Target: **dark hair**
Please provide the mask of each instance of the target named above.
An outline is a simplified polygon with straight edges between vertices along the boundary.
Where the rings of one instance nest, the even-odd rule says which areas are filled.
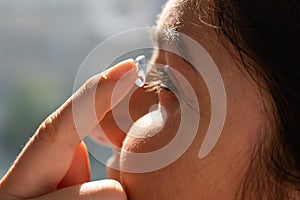
[[[265,135],[266,139],[262,138],[253,150],[252,161],[247,171],[246,177],[241,189],[241,199],[300,199],[300,103],[300,57],[299,53],[300,47],[300,0],[230,0],[226,1],[222,0],[194,0],[193,3],[200,15],[200,19],[207,24],[214,27],[222,41],[229,42],[234,48],[243,66],[249,73],[262,90],[266,90],[271,95],[271,109],[269,110],[271,122],[271,126]],[[207,14],[201,18],[201,13]]]

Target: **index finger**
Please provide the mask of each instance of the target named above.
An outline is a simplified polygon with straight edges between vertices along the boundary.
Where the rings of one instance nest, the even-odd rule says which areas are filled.
[[[68,170],[71,163],[76,148],[80,143],[82,138],[96,126],[94,116],[99,121],[103,118],[106,113],[111,110],[114,105],[121,101],[131,89],[137,77],[137,70],[134,61],[131,59],[122,62],[111,68],[100,75],[91,78],[73,95],[59,108],[44,121],[22,151],[12,167],[0,183],[0,192],[23,198],[31,198],[48,193],[57,189],[57,185],[62,179]],[[110,101],[117,83],[122,88],[118,88],[117,95],[114,94],[114,102]]]

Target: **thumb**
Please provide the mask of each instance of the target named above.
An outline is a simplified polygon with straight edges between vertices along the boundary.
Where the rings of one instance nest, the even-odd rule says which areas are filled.
[[[66,188],[59,190],[53,192],[36,198],[30,199],[31,200],[51,200],[55,199],[66,200],[74,199],[81,200],[127,200],[127,197],[125,192],[123,188],[120,183],[114,180],[106,179],[107,180],[103,180],[85,183],[81,185],[78,185]]]

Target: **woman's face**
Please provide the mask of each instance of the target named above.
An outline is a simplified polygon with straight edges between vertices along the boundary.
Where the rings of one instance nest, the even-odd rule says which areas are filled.
[[[216,64],[223,80],[226,93],[227,107],[225,123],[220,137],[213,149],[206,157],[199,159],[198,154],[210,122],[211,112],[211,96],[201,74],[192,69],[186,61],[178,55],[158,49],[154,54],[151,62],[161,65],[168,65],[180,73],[191,85],[197,97],[197,104],[201,112],[196,135],[188,149],[177,159],[166,166],[145,172],[141,171],[128,171],[128,169],[137,169],[140,165],[151,166],[155,163],[164,162],[165,158],[158,158],[154,160],[147,159],[141,163],[132,161],[128,155],[132,153],[149,153],[154,152],[170,144],[177,134],[179,125],[182,121],[181,116],[180,100],[170,91],[162,89],[158,92],[145,92],[146,89],[138,89],[130,99],[130,112],[134,120],[140,118],[136,123],[143,126],[143,130],[131,128],[126,136],[121,134],[112,137],[121,148],[119,156],[110,162],[119,165],[120,171],[108,169],[109,177],[119,180],[126,190],[129,199],[222,199],[230,199],[236,196],[244,174],[250,161],[251,147],[257,139],[263,115],[261,107],[261,101],[257,94],[258,87],[239,69],[230,52],[218,40],[214,31],[200,22],[198,17],[184,6],[182,10],[176,7],[177,1],[171,1],[167,5],[162,14],[158,23],[159,32],[176,27],[177,31],[189,36],[199,43],[209,54]],[[158,122],[148,124],[147,117],[139,118],[148,112],[152,105],[158,103],[166,110],[163,116],[157,116]],[[200,55],[192,47],[186,46],[186,53],[193,59]],[[193,130],[186,128],[184,134],[188,136]],[[119,141],[124,139],[123,144]],[[167,44],[166,40],[161,42]],[[189,96],[187,90],[185,95]],[[192,116],[190,120],[195,120]]]

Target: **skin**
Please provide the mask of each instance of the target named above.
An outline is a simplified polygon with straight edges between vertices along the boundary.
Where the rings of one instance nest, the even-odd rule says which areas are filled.
[[[91,113],[96,110],[97,120],[100,122],[104,117],[129,91],[137,77],[137,69],[132,59],[118,64],[113,68],[91,78],[59,108],[44,121],[22,151],[11,168],[4,177],[0,180],[0,199],[4,200],[17,199],[30,199],[35,200],[58,199],[66,200],[73,199],[126,199],[126,195],[124,190],[118,182],[113,180],[105,180],[92,182],[88,182],[90,173],[87,150],[81,139],[97,125],[91,123],[93,117]],[[111,102],[112,92],[115,89],[117,93],[116,102]],[[118,82],[126,87],[119,90],[115,87]],[[75,107],[78,114],[75,125],[74,117]],[[96,104],[91,104],[92,100],[95,100]],[[81,131],[77,130],[79,125]]]
[[[159,29],[172,28],[180,24],[177,30],[191,37],[204,47],[212,57],[218,67],[224,82],[227,96],[227,110],[225,123],[222,134],[212,152],[203,159],[198,159],[198,153],[210,121],[210,100],[207,88],[200,74],[195,74],[180,57],[171,53],[158,50],[154,53],[152,61],[157,64],[168,64],[181,73],[189,81],[197,95],[201,114],[201,120],[197,135],[189,149],[177,160],[166,167],[158,170],[146,173],[131,173],[122,171],[123,166],[134,166],[138,164],[127,160],[127,152],[139,153],[152,152],[163,147],[170,142],[175,135],[180,118],[179,105],[177,99],[171,92],[165,91],[159,92],[157,97],[153,94],[153,98],[158,98],[159,103],[165,107],[168,115],[164,128],[154,136],[146,139],[136,138],[129,135],[136,135],[134,128],[130,130],[123,143],[119,158],[115,157],[115,162],[119,162],[120,170],[108,169],[110,177],[120,181],[127,193],[129,199],[221,199],[233,199],[239,195],[239,190],[248,165],[251,161],[251,146],[257,141],[264,118],[264,113],[262,107],[262,97],[258,90],[258,86],[252,82],[247,73],[238,68],[237,63],[233,58],[230,46],[226,49],[219,41],[214,31],[199,22],[198,17],[191,12],[179,12],[175,6],[178,1],[169,1],[158,22]],[[198,54],[187,47],[192,59]],[[140,109],[132,107],[131,113],[138,113]],[[144,105],[149,106],[152,102],[144,101]],[[146,127],[147,131],[151,132],[152,127]],[[176,17],[172,13],[181,13]]]
[[[233,58],[230,46],[226,48],[221,44],[214,32],[205,25],[200,23],[198,17],[191,12],[186,12],[185,7],[181,10],[176,7],[177,0],[169,2],[163,12],[158,23],[159,29],[178,27],[177,31],[184,33],[194,39],[206,49],[218,67],[224,82],[227,98],[227,110],[225,123],[221,137],[209,155],[202,159],[198,159],[198,153],[209,125],[211,112],[210,98],[207,87],[200,74],[196,74],[180,56],[159,49],[155,52],[151,62],[158,64],[167,64],[175,69],[188,80],[196,94],[201,113],[201,119],[196,136],[191,145],[181,157],[164,168],[145,173],[124,172],[125,167],[138,165],[139,163],[129,162],[127,158],[128,152],[141,153],[152,152],[165,146],[175,137],[180,119],[179,101],[172,92],[165,90],[158,92],[146,92],[145,88],[134,89],[134,82],[137,76],[136,67],[131,60],[119,64],[104,76],[99,75],[88,80],[85,85],[57,110],[45,120],[28,143],[6,176],[1,179],[0,186],[0,198],[5,200],[14,199],[32,199],[36,200],[55,199],[166,199],[233,199],[238,195],[243,176],[250,161],[251,147],[258,139],[261,127],[265,117],[262,107],[262,93],[258,92],[258,86],[253,83],[247,74],[238,68],[237,63]],[[95,182],[89,182],[89,165],[86,148],[81,140],[85,133],[93,130],[97,134],[94,124],[90,124],[89,116],[91,109],[96,110],[98,122],[112,145],[120,153],[110,159],[111,166],[116,165],[117,169],[107,168],[109,178],[114,179]],[[118,115],[122,116],[121,112],[125,105],[126,99],[130,101],[129,108],[132,119],[145,124],[145,118],[140,118],[148,113],[151,106],[158,103],[165,108],[167,115],[163,128],[154,136],[146,138],[138,138],[133,136],[141,133],[132,128],[124,131],[117,127],[111,109],[119,110]],[[118,103],[112,105],[110,99],[115,86],[121,75],[127,73],[130,69],[134,69],[130,76],[121,79],[127,87],[119,92]],[[80,109],[79,121],[82,126],[79,135],[74,123],[72,105],[75,101]],[[143,135],[155,130],[154,124],[143,129]],[[196,57],[198,53],[187,47],[191,58]],[[135,91],[133,95],[126,96],[132,87]],[[91,104],[92,98],[96,99],[97,105]]]

